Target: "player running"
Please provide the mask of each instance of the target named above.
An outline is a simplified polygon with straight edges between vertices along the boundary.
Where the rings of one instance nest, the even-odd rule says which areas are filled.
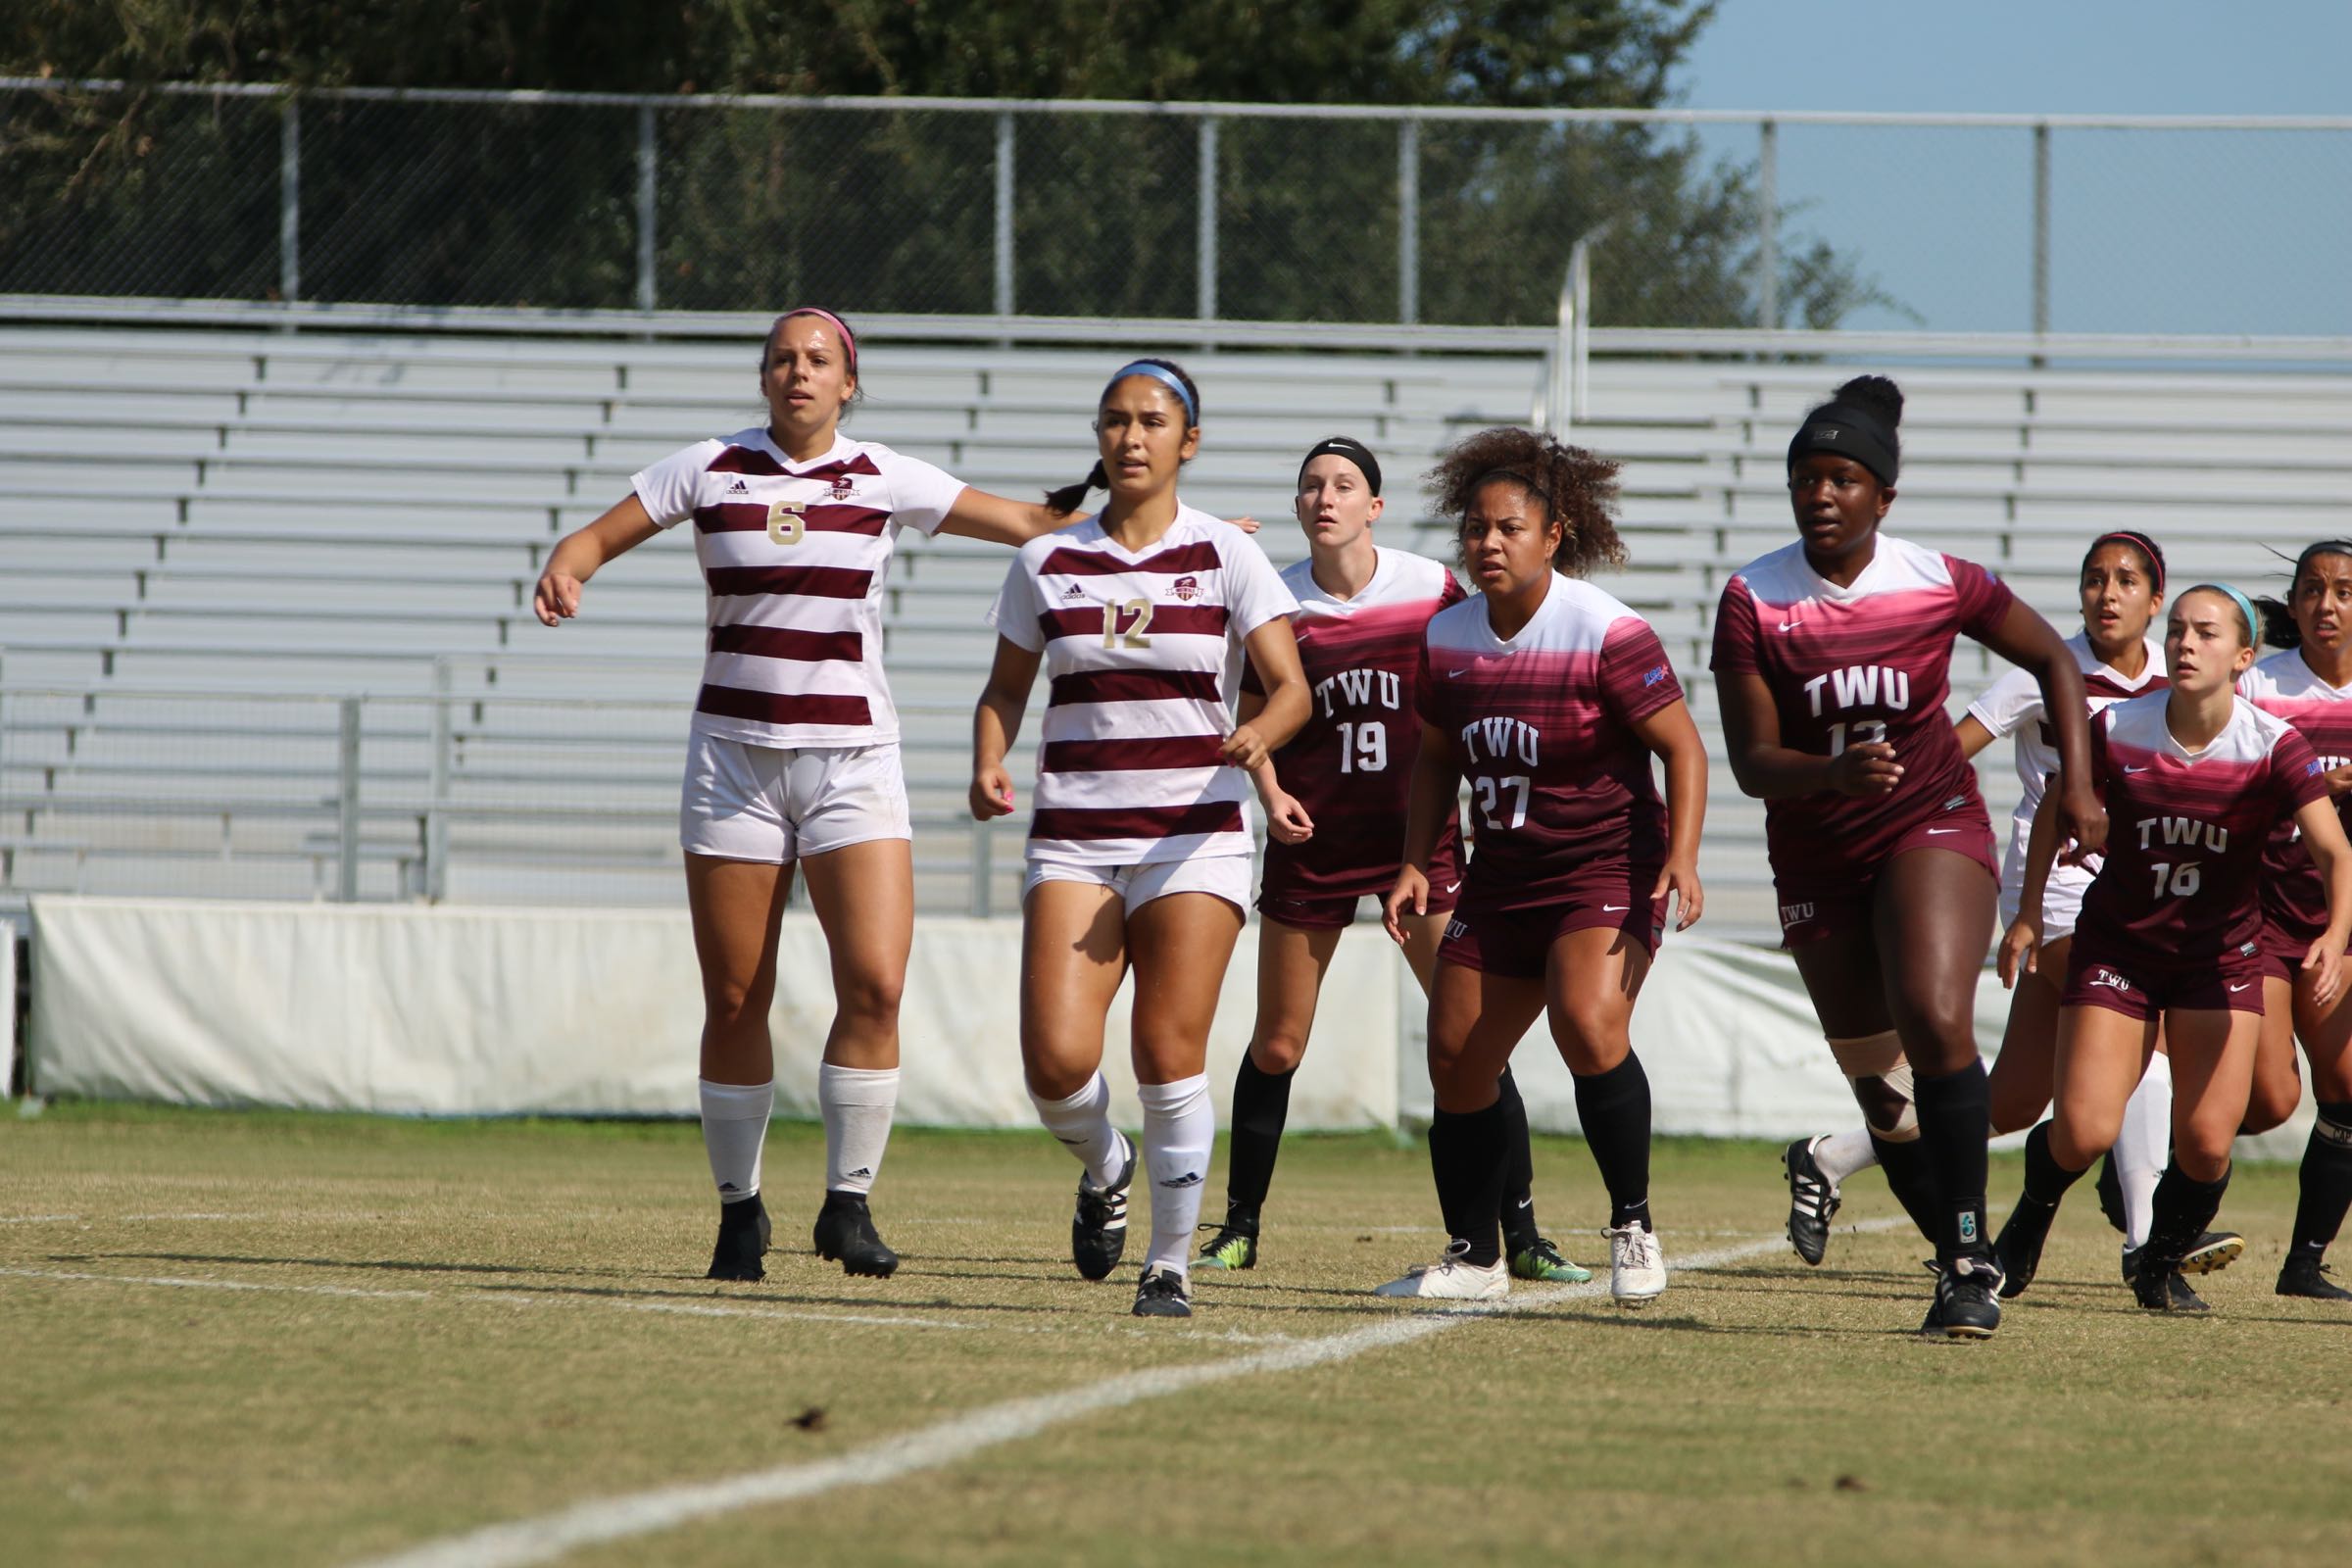
[[[2165,566],[2162,548],[2142,533],[2117,530],[2094,538],[2082,563],[2078,586],[2084,630],[2065,640],[2082,673],[2089,711],[2165,685],[2162,646],[2147,634],[2164,602]],[[2039,963],[2016,984],[2000,1052],[1989,1072],[1989,1123],[1996,1136],[2029,1128],[2048,1107],[2061,981],[2076,915],[2094,867],[2058,865],[2045,884]],[[2012,734],[2021,792],[1999,879],[2001,929],[2017,919],[2033,817],[2059,765],[2054,732],[2045,719],[2034,674],[2020,667],[2001,676],[1977,698],[1955,728],[1961,755],[1972,759],[1995,738]],[[2102,1179],[2102,1200],[2114,1175],[2113,1216],[2124,1233],[2126,1279],[2146,1237],[2153,1192],[2169,1151],[2171,1079],[2160,1040]],[[1821,1263],[1844,1180],[1878,1162],[1874,1129],[1865,1124],[1850,1131],[1796,1141],[1783,1155],[1790,1192],[1788,1234],[1800,1257],[1813,1266]],[[2241,1238],[2218,1237],[2195,1254],[2202,1267],[2219,1266],[2243,1247]]]
[[[1731,764],[1743,793],[1766,800],[1767,840],[1784,934],[1837,1060],[1852,1084],[1890,1185],[1937,1251],[1938,1285],[1923,1333],[1988,1339],[1999,1326],[1998,1276],[1984,1220],[1989,1086],[1974,1038],[1974,991],[1997,897],[1988,814],[1944,711],[1953,640],[1964,632],[2034,674],[2062,767],[2055,806],[2072,837],[2095,852],[2105,820],[2086,784],[2086,704],[2079,664],[2055,630],[1977,564],[1881,533],[1896,495],[1902,393],[1888,379],[1862,375],[1807,415],[1788,448],[1788,486],[1800,539],[1741,568],[1721,598],[1712,659]]]
[[[1176,480],[1200,444],[1200,394],[1188,375],[1167,361],[1142,359],[1119,369],[1102,390],[1096,420],[1100,458],[1086,481],[1054,493],[1048,505],[1066,518],[1095,487],[1110,492],[1102,512],[1021,547],[989,618],[1000,633],[994,666],[975,713],[971,810],[981,820],[1012,811],[1015,792],[1004,762],[1042,662],[1050,682],[1027,852],[1020,1004],[1024,1075],[1042,1123],[1084,1164],[1072,1227],[1072,1258],[1084,1278],[1104,1279],[1122,1256],[1137,1152],[1109,1121],[1109,1087],[1101,1070],[1106,1012],[1130,964],[1136,977],[1131,1041],[1144,1114],[1142,1161],[1152,1197],[1153,1234],[1132,1311],[1139,1316],[1190,1317],[1189,1253],[1210,1158],[1214,1117],[1205,1070],[1206,1041],[1224,972],[1246,917],[1252,845],[1246,814],[1250,774],[1305,721],[1309,703],[1290,619],[1299,607],[1257,546],[1239,529],[1180,504]],[[1266,694],[1253,719],[1234,725],[1229,706],[1245,649]]]
[[[2299,1038],[2310,1063],[2317,1117],[2299,1170],[2300,1194],[2287,1255],[2276,1285],[2278,1295],[2352,1302],[2352,1292],[2328,1280],[2325,1256],[2352,1203],[2352,1007],[2316,998],[2316,978],[2298,960],[2327,923],[2326,890],[2318,866],[2292,831],[2282,826],[2268,846],[2262,882],[2266,959],[2264,1023],[2245,1133],[2269,1131],[2291,1115],[2300,1097],[2293,1044]],[[2310,545],[2297,558],[2286,603],[2257,601],[2268,624],[2266,641],[2283,650],[2258,662],[2239,681],[2239,694],[2294,726],[2322,760],[2341,815],[2352,788],[2352,541],[2333,539]]]
[[[770,1029],[777,932],[797,862],[829,948],[836,1006],[817,1076],[828,1166],[813,1247],[851,1274],[887,1278],[900,1260],[876,1233],[867,1202],[887,1143],[899,1088],[899,1009],[912,939],[911,839],[895,710],[881,663],[883,593],[898,535],[906,528],[1016,544],[1061,525],[1049,509],[973,490],[931,465],[840,433],[840,420],[860,392],[856,336],[833,312],[804,306],[776,318],[762,345],[759,371],[768,423],[692,445],[634,475],[631,494],[557,545],[534,593],[535,613],[550,627],[579,613],[582,588],[605,564],[690,517],[709,596],[709,651],[691,728],[680,814],[687,891],[705,1000],[699,1097],[707,1152],[721,1206],[710,1279],[761,1280],[771,1226],[760,1196],[761,1152],[775,1094]]]
[[[1498,1086],[1514,1047],[1542,1014],[1572,1073],[1581,1127],[1610,1196],[1611,1296],[1629,1307],[1656,1298],[1668,1280],[1648,1206],[1650,1086],[1630,1042],[1629,1021],[1674,896],[1687,929],[1704,907],[1695,862],[1705,801],[1706,756],[1666,655],[1647,622],[1580,574],[1626,559],[1613,519],[1617,465],[1528,431],[1504,427],[1467,438],[1441,460],[1428,484],[1438,513],[1455,518],[1465,566],[1482,596],[1442,611],[1428,622],[1419,688],[1423,728],[1408,797],[1404,861],[1384,904],[1390,935],[1404,946],[1409,918],[1428,914],[1437,849],[1464,779],[1471,787],[1477,847],[1439,952],[1430,992],[1431,1160],[1449,1242],[1441,1259],[1377,1289],[1385,1297],[1485,1298],[1508,1294],[1497,1217],[1514,1143]],[[1661,803],[1651,776],[1651,756],[1666,760],[1668,801]]]
[[[1348,437],[1331,437],[1312,448],[1300,466],[1295,507],[1311,552],[1281,574],[1302,608],[1294,624],[1312,703],[1306,725],[1256,774],[1269,831],[1261,885],[1257,1017],[1232,1095],[1227,1215],[1198,1257],[1201,1267],[1248,1270],[1258,1258],[1262,1215],[1286,1119],[1292,1080],[1307,1043],[1328,965],[1363,896],[1384,896],[1395,882],[1404,830],[1405,795],[1421,735],[1415,690],[1424,631],[1432,613],[1466,597],[1452,573],[1440,562],[1374,544],[1372,527],[1383,512],[1381,467],[1372,451]],[[1510,1270],[1519,1278],[1574,1282],[1591,1278],[1536,1229],[1525,1106],[1507,1068],[1499,1085],[1512,1153],[1500,1213]],[[1433,857],[1428,914],[1406,917],[1405,957],[1426,994],[1436,950],[1461,882],[1458,817],[1446,821]],[[1250,722],[1263,697],[1253,670],[1244,670],[1240,718]]]
[[[2291,821],[2324,881],[2327,922],[2296,961],[2318,1009],[2336,1002],[2352,916],[2352,858],[2320,761],[2294,726],[2237,695],[2233,685],[2253,664],[2257,612],[2237,590],[2203,583],[2181,594],[2169,614],[2166,648],[2171,688],[2109,707],[2093,726],[2090,781],[2104,796],[2112,827],[2104,859],[2083,901],[2065,975],[2052,1118],[2028,1135],[2024,1190],[2002,1233],[1999,1251],[2023,1280],[2032,1278],[2063,1194],[2114,1140],[2161,1025],[2170,1043],[2175,1080],[2173,1157],[2156,1191],[2151,1234],[2132,1284],[2138,1304],[2150,1310],[2201,1313],[2209,1309],[2182,1277],[2181,1257],[2215,1217],[2230,1179],[2231,1143],[2245,1115],[2266,1004],[2263,903],[2258,887],[2273,830]],[[2031,842],[2025,910],[2004,937],[1999,957],[2004,981],[2034,965],[2040,923],[2036,896],[2061,837],[2045,802]]]

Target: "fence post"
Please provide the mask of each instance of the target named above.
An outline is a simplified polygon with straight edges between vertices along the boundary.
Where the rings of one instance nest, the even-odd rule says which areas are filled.
[[[446,811],[450,791],[452,732],[450,710],[451,669],[446,657],[434,661],[433,694],[430,726],[430,804],[426,820],[423,890],[428,902],[439,903],[447,897],[448,821]]]
[[[638,109],[637,184],[637,305],[640,312],[651,313],[657,308],[656,270],[658,172],[655,107],[647,103]]]
[[[1769,118],[1760,121],[1757,236],[1758,248],[1756,278],[1759,327],[1768,331],[1780,328],[1777,171],[1777,122]]]
[[[989,918],[992,911],[992,857],[991,828],[988,822],[975,820],[970,824],[967,909],[973,918]]]
[[[1398,245],[1398,322],[1411,325],[1418,320],[1419,266],[1418,224],[1418,180],[1419,159],[1417,120],[1409,118],[1399,121],[1397,157]]]
[[[282,304],[290,308],[300,300],[301,283],[299,256],[300,226],[300,98],[290,92],[285,99],[281,116],[280,264],[279,291]]]
[[[1198,317],[1205,322],[1217,318],[1217,202],[1218,122],[1212,117],[1201,117],[1199,127],[1198,281]]]
[[[994,309],[999,317],[1010,317],[1015,311],[1014,263],[1015,138],[1014,115],[1001,112],[997,119],[994,254]]]
[[[2049,298],[2050,235],[2050,125],[2045,122],[2034,126],[2034,190],[2032,278],[2033,332],[2037,336],[2046,335],[2050,328]]]
[[[338,902],[355,903],[358,897],[360,845],[360,758],[362,698],[350,695],[340,700],[338,773]]]

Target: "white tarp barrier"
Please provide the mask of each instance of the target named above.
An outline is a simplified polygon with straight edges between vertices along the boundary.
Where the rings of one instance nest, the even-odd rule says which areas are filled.
[[[18,1050],[16,1004],[18,990],[16,964],[18,930],[13,920],[0,919],[0,1101],[8,1098]]]
[[[702,1004],[684,911],[245,904],[60,897],[35,900],[30,1081],[39,1094],[441,1114],[692,1114]],[[1635,1012],[1635,1041],[1651,1082],[1659,1133],[1781,1137],[1849,1125],[1856,1114],[1787,956],[1685,935],[1670,937]],[[903,1008],[903,1120],[914,1125],[1034,1126],[1017,1053],[1018,921],[920,920]],[[1389,1126],[1429,1114],[1419,996],[1379,928],[1358,925],[1342,942],[1326,983],[1308,1056],[1294,1087],[1292,1126],[1303,1129]],[[781,1109],[813,1115],[816,1061],[832,1008],[825,950],[812,916],[786,918],[773,1021]],[[1209,1075],[1221,1108],[1252,1022],[1255,963],[1254,928],[1237,949],[1212,1031]],[[1576,1130],[1572,1081],[1540,1022],[1514,1061],[1536,1127]],[[1136,1122],[1123,990],[1113,1009],[1104,1057],[1123,1120]],[[1978,993],[1979,1039],[1997,1046],[2008,998],[1988,977]],[[2288,1158],[2300,1153],[2310,1108],[2261,1143],[2261,1152]]]

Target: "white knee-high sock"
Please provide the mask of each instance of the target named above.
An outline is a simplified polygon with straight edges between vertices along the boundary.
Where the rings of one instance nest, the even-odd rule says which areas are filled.
[[[1127,1142],[1109,1122],[1110,1090],[1106,1080],[1099,1071],[1084,1088],[1063,1100],[1051,1100],[1030,1094],[1042,1124],[1085,1165],[1092,1180],[1100,1187],[1114,1181],[1126,1157]]]
[[[869,1193],[882,1161],[891,1128],[900,1083],[899,1069],[871,1070],[819,1063],[818,1098],[827,1141],[827,1191],[863,1195]]]
[[[1144,1164],[1152,1187],[1152,1234],[1146,1268],[1165,1267],[1187,1276],[1193,1236],[1198,1222],[1213,1141],[1214,1111],[1205,1073],[1167,1084],[1138,1086],[1144,1112]]]
[[[2114,1155],[2126,1215],[2126,1248],[2143,1247],[2149,1238],[2155,1190],[2169,1157],[2172,1119],[2173,1084],[2168,1055],[2155,1053],[2126,1107]]]
[[[764,1137],[774,1102],[774,1082],[746,1086],[714,1083],[706,1079],[699,1082],[702,1124],[710,1170],[722,1202],[745,1200],[759,1195]]]
[[[1852,1174],[1878,1164],[1878,1154],[1867,1128],[1856,1128],[1827,1136],[1814,1150],[1814,1159],[1833,1187],[1840,1187]]]

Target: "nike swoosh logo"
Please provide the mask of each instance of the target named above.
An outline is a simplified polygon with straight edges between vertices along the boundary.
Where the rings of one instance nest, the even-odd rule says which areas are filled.
[[[2230,994],[2235,994],[2241,992],[2250,986],[2251,982],[2235,984],[2229,986]]]
[[[1950,828],[1930,828],[1926,830],[1929,836],[1933,836],[1955,833],[1962,830]]]
[[[1473,666],[1466,666],[1462,668],[1451,669],[1447,671],[1448,678],[1455,678],[1468,673]]]
[[[1602,912],[1625,912],[1631,909],[1632,906],[1609,906],[1604,904],[1601,907]]]
[[[1456,882],[1447,884],[1444,891],[1449,895],[1457,891],[1462,884],[1457,880]]]
[[[1519,1200],[1518,1207],[1523,1208],[1527,1208],[1532,1206],[1532,1195],[1531,1197]]]
[[[2146,765],[2134,767],[2135,766],[2124,765],[2122,771],[2128,774],[2135,774],[2149,770]]]
[[[1803,625],[1802,619],[1794,621],[1788,621],[1780,623],[1778,630],[1784,634]]]

